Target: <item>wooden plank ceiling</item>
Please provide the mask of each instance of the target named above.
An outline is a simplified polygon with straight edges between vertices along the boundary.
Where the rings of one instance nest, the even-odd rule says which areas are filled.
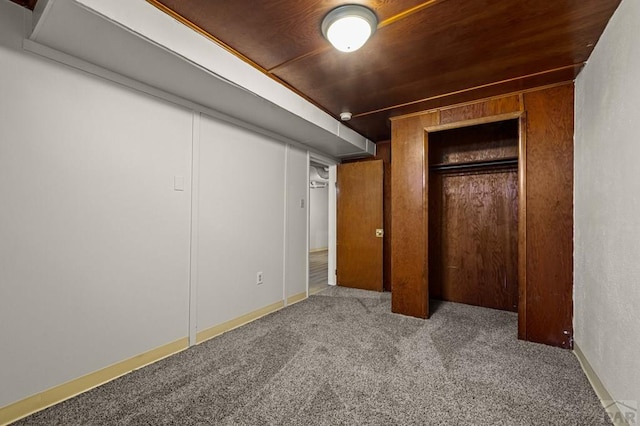
[[[390,136],[389,117],[560,82],[572,81],[585,63],[621,0],[252,0],[215,1],[205,0],[146,0],[152,4],[231,51],[273,78],[288,86],[335,117],[344,111],[352,112],[353,118],[347,125],[374,141],[388,140]],[[321,34],[321,21],[330,10],[345,3],[363,4],[374,10],[379,19],[378,30],[367,44],[358,51],[346,54],[333,49]],[[12,0],[33,8],[34,0]]]
[[[38,0],[11,0],[11,1],[27,8],[31,10],[33,10],[37,1]]]

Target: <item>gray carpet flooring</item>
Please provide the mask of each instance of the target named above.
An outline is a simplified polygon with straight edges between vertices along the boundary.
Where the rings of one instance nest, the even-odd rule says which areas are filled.
[[[573,354],[569,351],[516,340],[517,316],[511,313],[439,301],[431,319],[427,321],[391,314],[390,295],[333,287],[304,301],[114,381],[20,421],[18,425],[318,425],[595,425],[611,424]]]

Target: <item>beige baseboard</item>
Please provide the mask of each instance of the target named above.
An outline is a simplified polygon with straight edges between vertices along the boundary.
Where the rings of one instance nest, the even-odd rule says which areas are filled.
[[[303,292],[298,294],[291,296],[287,298],[287,306],[297,303],[306,299],[307,299],[307,292]]]
[[[141,354],[94,372],[44,391],[4,407],[0,408],[0,425],[6,425],[87,391],[145,366],[151,364],[188,348],[188,337],[179,340]]]
[[[324,247],[326,248],[321,248],[311,249],[310,248],[309,253],[313,253],[317,252],[328,251],[328,247]]]
[[[197,333],[196,338],[196,343],[199,344],[203,342],[253,321],[259,318],[281,309],[284,307],[284,301],[280,301],[273,304],[218,325],[207,329]]]
[[[580,363],[583,370],[596,394],[606,411],[614,422],[615,425],[632,426],[625,419],[624,413],[621,412],[617,404],[613,403],[614,400],[603,384],[598,376],[577,344],[574,341],[574,352]]]

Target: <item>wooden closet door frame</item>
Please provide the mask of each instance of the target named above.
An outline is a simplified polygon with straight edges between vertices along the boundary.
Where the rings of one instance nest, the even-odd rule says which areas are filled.
[[[429,155],[429,133],[435,132],[517,119],[519,124],[518,149],[518,280],[518,339],[526,339],[526,307],[527,303],[526,278],[527,257],[526,252],[526,228],[526,198],[526,111],[517,111],[510,113],[502,114],[467,120],[457,121],[445,124],[424,127],[424,163],[423,208],[424,222],[426,226],[425,235],[425,262],[428,271],[429,254],[428,249],[429,235],[428,231],[429,215],[429,167],[428,163]],[[428,272],[425,277],[428,289],[429,283]]]
[[[429,317],[428,304],[427,233],[428,173],[425,157],[430,132],[510,119],[520,119],[519,160],[519,224],[518,237],[519,317],[518,338],[525,340],[569,349],[573,348],[574,246],[574,117],[575,89],[572,80],[532,88],[508,94],[392,117],[392,170],[392,239],[392,312],[422,318]]]

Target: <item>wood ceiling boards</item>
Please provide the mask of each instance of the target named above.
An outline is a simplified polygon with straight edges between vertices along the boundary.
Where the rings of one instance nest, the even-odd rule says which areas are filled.
[[[373,141],[387,140],[390,136],[390,117],[529,89],[573,80],[582,68],[621,0],[349,0],[146,0],[165,12],[214,40],[270,76],[291,88],[338,119],[340,112],[349,111],[354,115],[348,125]],[[354,53],[346,54],[333,49],[321,34],[321,20],[331,9],[346,3],[364,4],[376,12],[380,22],[378,30],[364,47]],[[36,0],[11,0],[27,7],[33,8]]]
[[[11,0],[11,1],[27,8],[31,10],[33,10],[37,1],[38,0]]]
[[[239,0],[229,1],[183,0],[148,0],[221,42],[268,74],[288,85],[337,118],[342,111],[351,111],[355,118],[348,125],[375,141],[388,139],[390,134],[389,117],[555,83],[573,80],[589,56],[620,0],[430,0],[364,0],[353,2],[366,5],[375,11],[380,21],[379,29],[363,48],[350,54],[341,53],[330,47],[322,36],[320,28],[323,16],[344,1]]]

